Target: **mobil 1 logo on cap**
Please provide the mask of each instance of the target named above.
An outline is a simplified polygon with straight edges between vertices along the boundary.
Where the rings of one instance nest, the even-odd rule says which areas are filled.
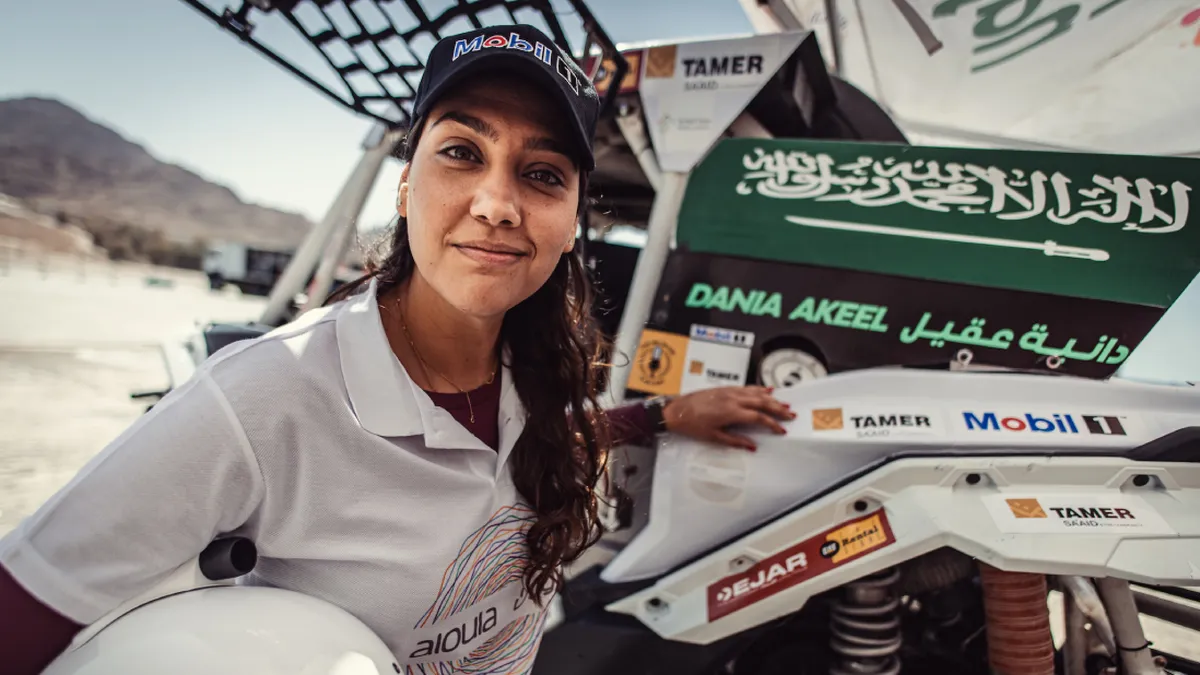
[[[490,34],[488,35],[476,35],[472,40],[456,39],[451,60],[455,61],[465,55],[477,52],[483,53],[489,50],[515,50],[531,54],[534,58],[555,70],[578,96],[585,85],[578,74],[552,47],[537,40],[530,42],[516,32]]]

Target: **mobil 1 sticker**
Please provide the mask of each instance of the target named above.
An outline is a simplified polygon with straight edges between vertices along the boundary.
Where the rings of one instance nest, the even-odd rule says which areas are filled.
[[[679,391],[683,394],[716,387],[745,385],[749,365],[754,333],[694,324],[690,328],[689,339]]]
[[[692,324],[689,333],[691,339],[751,349],[754,343],[754,333],[750,332],[698,324]]]
[[[958,428],[972,435],[989,433],[1005,435],[1014,438],[1054,437],[1059,438],[1071,437],[1090,440],[1110,439],[1125,440],[1140,435],[1140,425],[1135,417],[1111,412],[1081,413],[1058,410],[1000,410],[977,406],[961,410],[956,417]]]

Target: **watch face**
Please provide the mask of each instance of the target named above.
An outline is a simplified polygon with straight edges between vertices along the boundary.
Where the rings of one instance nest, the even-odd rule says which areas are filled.
[[[802,382],[827,375],[826,369],[817,358],[802,350],[790,348],[783,348],[771,352],[764,357],[760,366],[760,378],[764,386],[782,388],[794,386]]]

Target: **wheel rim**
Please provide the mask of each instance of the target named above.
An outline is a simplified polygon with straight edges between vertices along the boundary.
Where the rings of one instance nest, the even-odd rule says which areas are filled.
[[[826,376],[827,371],[819,359],[805,351],[793,348],[781,348],[766,354],[760,366],[760,378],[764,385],[769,387],[784,388],[796,386],[806,381]]]

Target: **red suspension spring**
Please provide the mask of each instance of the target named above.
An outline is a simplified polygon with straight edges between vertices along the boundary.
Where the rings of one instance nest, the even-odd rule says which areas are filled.
[[[996,675],[1054,675],[1054,654],[1047,602],[1047,583],[1044,575],[1003,571],[979,562],[983,590],[986,621],[986,632],[991,670]]]

